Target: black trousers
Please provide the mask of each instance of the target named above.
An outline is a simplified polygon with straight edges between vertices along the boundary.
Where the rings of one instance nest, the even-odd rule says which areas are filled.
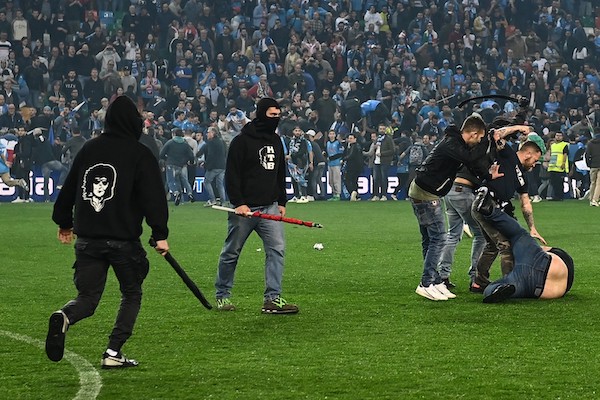
[[[554,201],[562,201],[564,197],[564,182],[565,172],[559,172],[549,171],[550,178],[550,182],[552,189],[552,197]]]
[[[71,325],[94,314],[98,305],[106,283],[108,269],[111,265],[120,284],[121,298],[121,303],[113,329],[109,337],[108,348],[119,352],[123,345],[131,335],[141,306],[142,284],[149,270],[149,265],[145,251],[139,241],[126,241],[99,239],[88,239],[79,237],[76,241],[75,246],[76,260],[74,264],[74,282],[78,292],[77,298],[67,303],[62,309],[68,318]]]
[[[358,191],[358,179],[361,171],[357,170],[346,170],[344,173],[344,183],[347,189],[350,194],[354,191]]]
[[[29,175],[31,171],[31,162],[24,162],[22,163],[18,163],[14,164],[12,170],[13,174],[16,179],[24,179],[29,186],[29,179],[30,179]],[[18,185],[17,190],[18,197],[24,200],[28,200],[30,196],[28,191]]]

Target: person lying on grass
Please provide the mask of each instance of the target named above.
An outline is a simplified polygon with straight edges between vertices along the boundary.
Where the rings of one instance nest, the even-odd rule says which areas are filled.
[[[503,301],[509,298],[527,298],[554,299],[562,297],[571,289],[574,277],[574,263],[572,257],[564,250],[554,247],[540,246],[532,236],[514,219],[498,207],[489,194],[487,187],[483,187],[478,190],[478,194],[473,204],[473,210],[478,212],[510,241],[514,258],[514,267],[512,271],[502,278],[489,284],[484,291],[483,303],[495,303]]]

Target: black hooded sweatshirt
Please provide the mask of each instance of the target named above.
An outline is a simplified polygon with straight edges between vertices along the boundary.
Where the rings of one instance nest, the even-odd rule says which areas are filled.
[[[266,112],[269,107],[280,107],[274,99],[268,98],[262,98],[257,105],[256,118],[243,127],[241,133],[232,140],[227,157],[225,176],[226,189],[231,203],[236,207],[243,205],[251,207],[268,206],[275,202],[284,207],[287,201],[285,180],[286,174],[285,157],[280,137],[275,132],[279,118],[266,118]]]
[[[55,204],[52,219],[63,229],[74,228],[74,233],[83,238],[137,241],[142,233],[142,222],[144,217],[151,228],[153,237],[157,240],[166,240],[168,235],[168,211],[166,197],[157,160],[148,148],[138,141],[142,131],[142,120],[133,102],[125,96],[120,96],[113,101],[107,111],[104,132],[98,137],[87,142],[77,155]]]

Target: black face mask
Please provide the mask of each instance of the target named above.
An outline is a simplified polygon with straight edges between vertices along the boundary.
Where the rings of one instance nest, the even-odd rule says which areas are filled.
[[[266,117],[268,118],[264,118],[261,122],[263,122],[266,128],[270,130],[275,131],[275,130],[278,126],[281,118],[279,117]]]

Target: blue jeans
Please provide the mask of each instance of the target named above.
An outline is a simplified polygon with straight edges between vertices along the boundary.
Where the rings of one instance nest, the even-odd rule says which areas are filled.
[[[228,234],[220,255],[217,275],[215,285],[217,298],[225,298],[230,297],[230,292],[233,286],[234,276],[240,253],[249,235],[254,231],[262,238],[265,254],[265,281],[266,287],[264,293],[265,300],[277,298],[281,292],[281,285],[284,267],[285,241],[283,224],[282,222],[257,218],[249,218],[230,213],[228,217]],[[252,210],[270,214],[279,215],[278,205],[275,203],[269,206],[259,207],[253,207]]]
[[[485,219],[489,222],[510,241],[514,258],[514,268],[509,274],[500,279],[489,284],[484,291],[484,296],[489,296],[498,285],[505,284],[515,285],[516,291],[511,297],[516,298],[537,298],[540,296],[544,286],[551,256],[542,249],[533,237],[513,218],[496,207],[490,216],[485,216]]]
[[[314,166],[313,171],[309,172],[309,181],[307,193],[312,196],[316,198],[320,197],[322,198],[326,195],[326,190],[324,182],[322,180],[323,174],[325,167],[325,163]],[[319,187],[319,192],[317,192],[317,187]]]
[[[53,160],[42,164],[41,168],[44,181],[43,189],[44,195],[44,200],[49,200],[49,190],[48,188],[50,174],[54,171],[59,171],[60,174],[57,186],[62,186],[66,177],[68,170],[66,166],[57,160]]]
[[[430,201],[416,200],[411,198],[411,202],[413,209],[418,221],[422,239],[422,250],[424,262],[423,274],[421,280],[421,284],[426,287],[432,284],[438,284],[443,281],[438,272],[437,267],[443,249],[446,241],[446,233],[443,210],[440,199]]]
[[[473,234],[473,241],[471,251],[471,264],[468,272],[472,281],[475,277],[475,269],[479,258],[484,248],[486,242],[479,225],[474,219],[471,213],[471,207],[475,197],[474,191],[471,187],[464,185],[455,183],[451,190],[444,198],[448,220],[448,232],[445,245],[438,266],[438,270],[442,279],[448,279],[452,270],[452,265],[456,248],[462,237],[464,223],[469,226]]]
[[[215,202],[216,199],[212,184],[214,180],[216,182],[217,190],[222,203],[223,202],[227,201],[226,197],[224,183],[225,169],[214,169],[212,170],[207,170],[205,174],[204,187],[208,194],[210,202]]]
[[[187,166],[180,167],[175,165],[167,165],[166,168],[167,183],[169,190],[172,194],[185,192],[189,195],[193,195],[191,187],[188,180]]]
[[[387,197],[388,177],[388,172],[391,165],[377,164],[373,164],[373,181],[374,179],[373,187],[373,196],[382,197]]]

